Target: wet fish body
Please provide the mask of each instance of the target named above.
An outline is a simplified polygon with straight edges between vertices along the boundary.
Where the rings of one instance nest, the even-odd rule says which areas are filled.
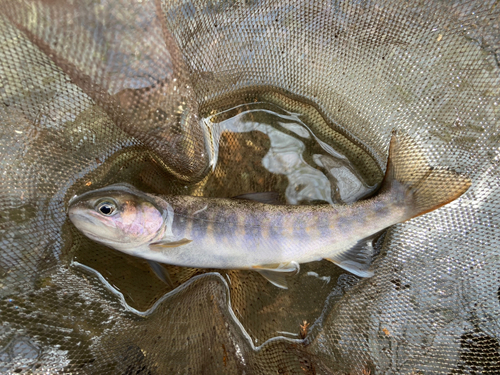
[[[325,258],[337,249],[353,246],[359,239],[368,237],[398,222],[397,220],[407,209],[403,202],[396,202],[386,195],[380,197],[369,207],[365,205],[341,206],[335,208],[334,213],[331,206],[279,206],[235,199],[224,199],[183,196],[162,197],[174,212],[171,226],[174,242],[183,239],[189,239],[189,243],[173,248],[164,249],[160,246],[151,246],[146,251],[148,258],[161,262],[167,256],[170,263],[184,266],[210,268],[245,269],[260,266],[291,262],[304,263]],[[143,250],[138,250],[133,255],[144,256]],[[153,248],[157,253],[149,253]]]
[[[379,194],[372,198],[349,205],[297,206],[272,205],[241,199],[210,198],[186,196],[157,196],[141,192],[127,184],[119,184],[88,192],[72,199],[68,215],[76,227],[89,237],[108,246],[127,253],[156,262],[199,268],[251,269],[258,271],[276,285],[285,287],[284,274],[296,272],[299,264],[324,259],[328,259],[358,276],[372,276],[370,268],[373,236],[384,229],[440,207],[462,195],[470,185],[468,177],[445,168],[429,166],[423,151],[409,136],[396,134],[392,136],[386,175]]]

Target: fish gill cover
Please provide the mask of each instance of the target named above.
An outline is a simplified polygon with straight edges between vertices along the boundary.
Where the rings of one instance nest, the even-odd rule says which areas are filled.
[[[500,107],[500,6],[498,1],[407,2],[399,1],[158,1],[4,1],[0,1],[0,371],[4,373],[163,374],[175,373],[318,374],[492,374],[500,372],[500,243],[499,123]],[[76,194],[123,181],[149,193],[228,197],[258,191],[276,191],[303,204],[311,190],[323,201],[368,194],[383,176],[391,131],[396,128],[405,132],[426,149],[430,164],[447,166],[472,178],[472,187],[461,198],[438,210],[389,229],[377,242],[373,278],[362,280],[325,261],[306,264],[289,283],[289,290],[280,290],[252,271],[192,269],[167,265],[175,290],[161,282],[144,261],[89,241],[72,226],[67,217],[67,203]],[[297,170],[273,174],[276,165],[291,159],[275,130],[263,131],[264,125],[247,125],[248,130],[206,125],[226,122],[225,114],[243,104],[247,107],[229,116],[260,116],[251,108],[268,111],[271,105],[280,116],[296,116],[308,127],[299,127],[280,119],[280,131],[314,152],[294,154],[310,175],[319,176],[313,169],[328,176],[332,191],[313,189]],[[338,168],[340,158],[330,159],[316,144],[327,144],[349,160],[349,168]]]

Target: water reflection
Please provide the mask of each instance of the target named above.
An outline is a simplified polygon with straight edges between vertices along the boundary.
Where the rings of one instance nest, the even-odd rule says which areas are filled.
[[[370,194],[374,182],[379,180],[372,177],[372,166],[361,153],[361,149],[344,142],[338,132],[319,131],[325,124],[319,124],[312,120],[311,111],[299,114],[287,108],[264,100],[244,101],[245,105],[232,105],[204,117],[212,147],[212,171],[204,180],[194,184],[179,181],[164,171],[163,162],[148,150],[137,146],[130,146],[107,157],[101,156],[95,160],[96,167],[71,187],[66,196],[72,196],[93,189],[120,182],[127,182],[146,192],[161,194],[199,195],[209,197],[229,197],[253,192],[274,191],[279,193],[281,201],[289,204],[348,203]],[[177,287],[173,290],[158,279],[145,261],[99,245],[84,237],[70,225],[72,244],[69,252],[72,268],[78,274],[96,274],[101,285],[119,300],[120,310],[148,319],[168,300],[175,298],[186,300],[186,288],[214,273],[227,280],[228,293],[231,297],[231,319],[247,333],[255,347],[277,337],[286,337],[293,340],[299,337],[301,324],[305,321],[312,327],[325,308],[325,304],[343,271],[329,262],[314,262],[302,265],[301,272],[289,281],[289,289],[285,291],[273,286],[254,271],[200,269],[163,265]],[[106,141],[105,137],[97,133],[97,140]],[[94,141],[87,137],[86,142]]]
[[[303,204],[320,202],[337,203],[350,203],[368,195],[373,191],[374,186],[369,186],[355,169],[346,157],[318,138],[300,118],[300,114],[288,112],[276,106],[271,111],[269,103],[253,103],[235,107],[223,112],[228,113],[240,110],[238,114],[220,121],[221,113],[207,117],[203,121],[210,131],[212,136],[212,147],[213,153],[211,162],[214,169],[217,164],[220,138],[223,132],[244,133],[255,131],[261,132],[269,137],[270,145],[268,152],[261,161],[263,168],[272,173],[287,176],[288,184],[284,193],[288,204]]]

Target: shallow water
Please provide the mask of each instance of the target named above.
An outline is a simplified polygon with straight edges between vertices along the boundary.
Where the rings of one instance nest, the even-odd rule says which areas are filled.
[[[161,194],[185,194],[218,197],[231,197],[246,193],[270,191],[278,192],[282,204],[331,204],[348,203],[371,194],[381,178],[380,170],[368,154],[338,132],[320,133],[313,129],[326,128],[320,115],[314,115],[314,109],[280,94],[268,94],[267,100],[262,100],[265,95],[255,95],[250,99],[228,107],[211,110],[201,118],[208,131],[212,163],[206,178],[195,184],[190,185],[177,181],[167,174],[154,154],[137,146],[127,148],[104,161],[91,173],[71,188],[71,195],[119,182],[127,181],[143,191]],[[289,279],[289,290],[278,289],[253,271],[194,269],[164,264],[176,288],[194,276],[216,271],[226,278],[234,314],[256,346],[274,337],[299,338],[300,326],[305,320],[310,324],[320,321],[324,309],[336,302],[348,288],[344,285],[355,286],[359,279],[326,260],[302,265],[300,274]],[[121,302],[128,311],[144,312],[154,308],[156,302],[172,290],[157,278],[144,260],[118,252],[88,240],[69,224],[73,242],[68,254],[74,268],[92,277],[96,275],[105,282],[104,287],[120,297]],[[260,329],[265,321],[265,330]]]
[[[257,147],[265,147],[257,143],[268,143],[268,150],[260,161],[265,170],[273,174],[285,176],[288,182],[283,194],[288,204],[328,203],[333,204],[354,202],[370,194],[375,187],[368,184],[347,157],[316,136],[308,126],[302,121],[300,113],[290,112],[273,104],[262,102],[244,104],[210,116],[203,119],[212,137],[212,165],[214,171],[218,161],[221,137],[224,132],[228,138],[233,134],[245,134],[247,144],[251,144]],[[262,141],[262,136],[249,134],[253,132],[258,132],[266,136],[266,140]],[[243,155],[251,159],[258,155]]]

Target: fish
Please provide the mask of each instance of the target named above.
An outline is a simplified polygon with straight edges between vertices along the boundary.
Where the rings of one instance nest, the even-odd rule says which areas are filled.
[[[281,288],[287,288],[287,277],[299,272],[300,264],[326,259],[359,277],[371,277],[374,273],[371,264],[374,251],[373,240],[385,229],[437,209],[455,200],[467,191],[471,184],[469,177],[448,167],[430,165],[423,149],[407,134],[394,131],[391,138],[385,176],[377,194],[368,199],[344,205],[293,205],[273,204],[272,196],[266,193],[248,194],[234,198],[214,198],[176,195],[164,196],[145,193],[126,183],[115,184],[81,194],[72,198],[68,205],[69,218],[76,228],[89,238],[106,246],[149,261],[196,268],[244,269],[257,271],[273,284]]]

